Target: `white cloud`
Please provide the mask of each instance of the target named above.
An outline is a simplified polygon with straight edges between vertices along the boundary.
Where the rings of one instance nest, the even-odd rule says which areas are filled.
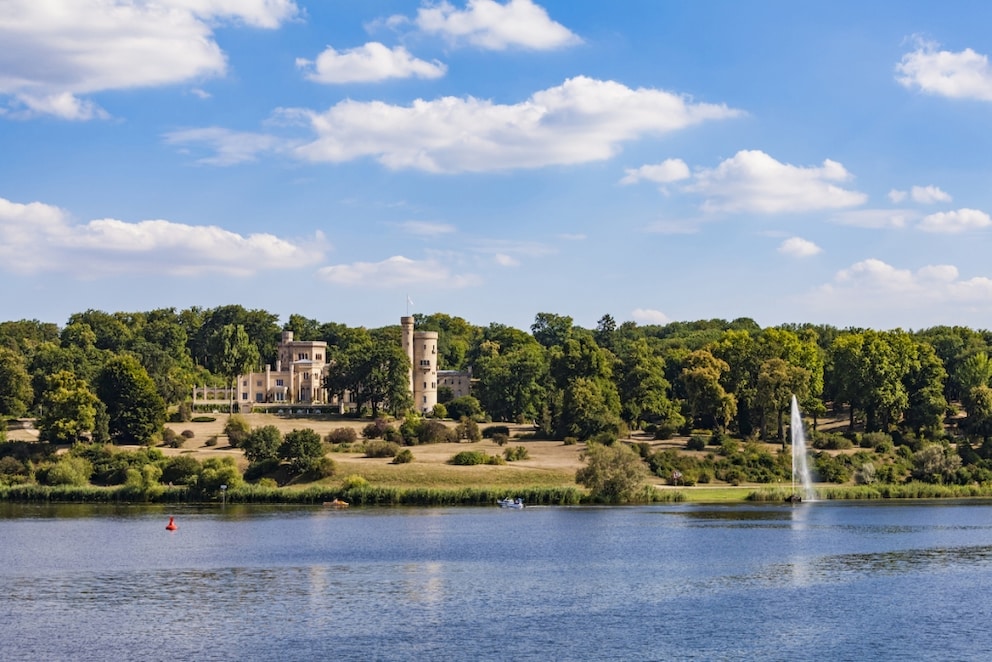
[[[94,277],[115,274],[148,274],[193,275],[215,273],[246,275],[269,270],[295,268],[312,264],[320,260],[327,246],[321,234],[306,242],[291,242],[266,233],[245,236],[214,226],[194,226],[162,220],[148,220],[132,223],[111,219],[94,220],[81,224],[74,224],[62,209],[42,203],[21,204],[0,198],[0,266],[16,273],[65,272],[77,277]]]
[[[791,237],[782,242],[778,248],[778,252],[795,257],[807,257],[815,255],[822,252],[821,248],[813,242],[797,237]]]
[[[839,311],[859,310],[874,313],[917,313],[924,309],[936,310],[948,307],[967,306],[988,309],[992,306],[992,278],[976,277],[964,280],[960,278],[959,270],[954,265],[927,265],[915,271],[897,268],[875,258],[861,261],[835,274],[834,282],[820,287],[810,297],[809,303],[818,308]]]
[[[493,258],[496,263],[500,266],[507,267],[515,267],[520,265],[519,260],[509,255],[501,253],[496,253]]]
[[[839,224],[872,229],[884,229],[888,228],[897,229],[906,227],[909,221],[914,220],[919,217],[919,213],[911,210],[899,209],[865,209],[863,210],[849,210],[838,213],[832,217],[833,221]]]
[[[445,264],[433,259],[419,261],[396,255],[380,262],[357,262],[350,264],[331,265],[318,269],[318,276],[329,283],[346,286],[355,286],[379,288],[403,285],[428,285],[447,288],[461,288],[476,284],[479,280],[472,274],[463,275],[453,274]]]
[[[689,178],[691,173],[687,164],[680,159],[668,159],[658,164],[643,165],[635,169],[625,169],[625,176],[620,180],[620,184],[626,185],[646,181],[662,184],[671,183]]]
[[[992,72],[986,55],[980,54],[969,48],[959,52],[937,50],[938,44],[931,42],[921,42],[915,51],[905,54],[896,68],[898,74],[896,78],[900,84],[909,89],[917,88],[926,93],[950,98],[992,101]]]
[[[450,224],[420,221],[407,221],[399,224],[402,229],[411,234],[423,236],[436,236],[455,232],[456,228]]]
[[[654,309],[637,308],[632,311],[631,315],[636,322],[647,324],[666,324],[670,321],[669,317],[662,312]]]
[[[888,192],[888,197],[892,203],[897,204],[903,202],[907,197],[907,191],[893,189]]]
[[[162,0],[158,2],[136,2],[127,0],[7,0],[0,4],[0,94],[12,97],[13,117],[51,115],[73,121],[107,117],[107,112],[78,96],[101,91],[168,85],[226,73],[226,58],[213,37],[213,25],[227,21],[273,29],[299,12],[293,0]]]
[[[287,146],[285,142],[273,135],[247,132],[238,132],[219,127],[200,128],[180,130],[168,133],[164,137],[167,143],[175,145],[204,144],[212,151],[212,155],[198,159],[199,163],[222,166],[254,161],[260,153],[283,151]]]
[[[371,156],[389,168],[423,170],[433,172],[479,172],[582,163],[610,158],[620,150],[620,144],[648,135],[661,135],[710,120],[734,117],[741,113],[724,105],[695,103],[683,96],[656,89],[633,89],[612,81],[602,81],[580,76],[565,81],[562,85],[537,92],[525,101],[508,106],[474,98],[444,97],[433,101],[417,100],[407,107],[378,102],[342,101],[323,113],[291,108],[280,112],[287,117],[308,118],[318,138],[296,150],[299,157],[316,162],[343,162]]]
[[[445,0],[441,2],[426,4],[420,8],[414,21],[418,28],[425,33],[441,35],[453,43],[466,43],[489,50],[503,50],[509,48],[519,48],[533,50],[551,50],[581,43],[581,39],[562,25],[550,19],[546,10],[530,0],[510,0],[504,4],[491,0],[468,0],[465,10],[458,10]],[[394,25],[403,21],[403,17],[391,17],[388,21]]]
[[[432,79],[442,77],[447,69],[445,65],[437,61],[429,62],[415,58],[402,45],[390,49],[378,42],[369,42],[362,46],[340,52],[329,46],[313,61],[302,58],[296,60],[297,67],[306,70],[306,77],[312,81],[329,84],[363,82],[374,82],[394,78],[408,78],[412,77]]]
[[[850,180],[851,176],[840,163],[826,159],[821,167],[801,167],[782,163],[759,150],[745,150],[724,161],[715,168],[697,171],[689,190],[700,192],[708,197],[703,206],[704,211],[721,212],[790,213],[857,206],[864,203],[867,198],[865,194],[843,188],[834,183]]]
[[[950,202],[952,199],[950,195],[943,191],[939,187],[933,186],[913,186],[910,193],[911,198],[917,203],[926,204],[931,204],[937,202]]]
[[[586,235],[581,233],[563,233],[558,235],[558,237],[564,240],[569,241],[582,241],[588,238]]]
[[[985,212],[973,209],[964,208],[955,211],[935,213],[924,217],[917,227],[922,231],[937,233],[959,233],[971,230],[979,230],[992,225],[992,218]]]
[[[700,219],[666,219],[652,222],[647,225],[644,230],[649,233],[655,234],[676,235],[685,235],[698,233],[703,223]]]

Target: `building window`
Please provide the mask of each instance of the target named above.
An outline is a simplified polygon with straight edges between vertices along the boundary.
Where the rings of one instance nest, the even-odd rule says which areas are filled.
[[[276,386],[284,386],[284,380],[282,379],[276,379]]]
[[[423,399],[424,404],[428,403],[427,402],[427,396],[425,395],[424,394]]]
[[[427,383],[425,380],[424,385],[425,390],[427,387]]]
[[[248,397],[248,394],[245,392],[241,394],[241,399],[247,401]]]
[[[256,383],[256,387],[260,387],[262,386],[262,382],[261,380],[257,380]]]
[[[431,388],[436,388],[436,382],[432,382],[432,384]]]
[[[322,354],[317,354],[316,353],[315,358],[317,361],[321,361],[322,359]]]

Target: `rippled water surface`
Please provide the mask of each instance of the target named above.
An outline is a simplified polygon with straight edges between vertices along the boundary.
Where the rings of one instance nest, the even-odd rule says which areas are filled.
[[[889,503],[578,508],[371,510],[239,508],[169,512],[154,508],[0,506],[0,660],[312,660],[787,660],[992,659],[992,504],[985,502]],[[169,514],[176,517],[178,532],[164,530]]]

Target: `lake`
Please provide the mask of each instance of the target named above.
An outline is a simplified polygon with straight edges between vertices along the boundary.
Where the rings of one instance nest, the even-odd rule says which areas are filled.
[[[392,509],[249,507],[165,510],[158,507],[0,505],[0,660],[920,660],[989,660],[992,650],[992,502],[981,501],[705,505],[691,504],[612,508],[580,507]],[[179,530],[165,531],[169,515],[175,516]]]

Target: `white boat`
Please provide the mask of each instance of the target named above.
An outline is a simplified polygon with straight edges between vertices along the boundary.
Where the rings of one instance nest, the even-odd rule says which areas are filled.
[[[524,503],[522,499],[518,498],[512,499],[508,498],[504,498],[497,501],[501,508],[511,508],[520,509],[524,507]]]

